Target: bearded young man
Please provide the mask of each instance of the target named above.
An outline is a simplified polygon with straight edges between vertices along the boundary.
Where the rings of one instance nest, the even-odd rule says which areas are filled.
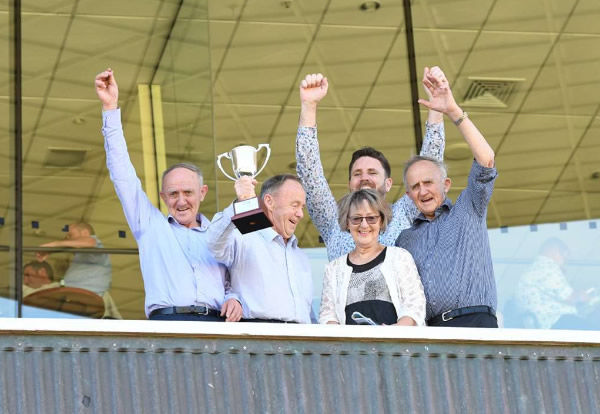
[[[317,228],[327,248],[329,261],[353,251],[355,245],[350,233],[341,230],[338,224],[337,204],[325,177],[319,153],[319,143],[317,139],[316,112],[318,104],[328,93],[328,80],[320,74],[309,74],[301,81],[300,90],[301,110],[296,142],[296,150],[297,172],[307,193],[307,206],[310,217]],[[392,181],[390,165],[384,154],[371,147],[367,147],[355,151],[349,165],[349,190],[353,191],[363,188],[375,189],[385,196],[392,187]],[[405,196],[392,203],[393,216],[387,228],[380,236],[381,245],[392,246],[402,229],[409,227],[418,212],[410,198]],[[429,113],[421,154],[442,160],[445,145],[444,138],[443,115],[432,109]],[[431,101],[434,82],[444,80],[446,75],[437,67],[424,69],[423,85]]]

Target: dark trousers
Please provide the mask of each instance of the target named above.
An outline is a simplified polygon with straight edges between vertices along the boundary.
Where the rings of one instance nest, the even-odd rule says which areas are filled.
[[[434,325],[428,323],[428,326],[437,326],[460,327],[488,328],[498,328],[497,320],[495,316],[489,314],[489,313],[482,312],[480,313],[475,313],[462,316],[444,322],[442,321]]]
[[[241,319],[240,322],[253,322],[272,323],[291,323],[296,324],[297,322],[290,321],[286,321],[274,319]]]
[[[165,315],[159,314],[151,315],[149,319],[152,320],[159,320],[182,321],[197,321],[220,322],[224,322],[226,318],[219,316],[206,315],[196,314],[191,313],[189,314],[179,314]]]

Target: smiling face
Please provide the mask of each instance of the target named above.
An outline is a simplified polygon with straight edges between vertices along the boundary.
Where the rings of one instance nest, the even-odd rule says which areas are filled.
[[[200,180],[196,172],[184,168],[176,168],[168,173],[163,180],[163,187],[160,194],[168,209],[169,214],[177,220],[177,222],[186,227],[190,228],[198,225],[196,218],[200,204],[203,200],[208,190],[207,185],[200,185]]]
[[[443,178],[441,171],[435,164],[429,161],[424,160],[413,163],[406,173],[406,182],[407,194],[427,219],[434,219],[436,209],[441,206],[451,185],[451,180],[448,178]]]
[[[386,178],[385,171],[380,161],[375,158],[364,156],[357,159],[352,166],[350,175],[349,188],[352,191],[356,191],[360,189],[367,188],[375,189],[383,195],[384,195],[391,189],[392,183],[392,178]]]
[[[274,230],[283,237],[286,241],[291,238],[299,222],[304,216],[303,209],[306,203],[306,197],[305,192],[301,184],[294,180],[286,180],[276,191],[271,194],[264,194],[264,200],[265,212],[267,216],[272,222]]]
[[[357,247],[362,248],[367,248],[379,244],[378,240],[381,228],[381,216],[380,212],[374,209],[365,199],[360,202],[350,206],[347,226],[352,236]],[[352,224],[351,219],[353,218],[364,217],[378,217],[377,221],[373,224],[369,224],[366,219],[362,219],[359,224]]]

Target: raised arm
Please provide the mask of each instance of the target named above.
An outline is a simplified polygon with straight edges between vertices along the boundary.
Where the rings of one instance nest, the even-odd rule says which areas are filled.
[[[428,118],[426,124],[426,129],[422,146],[421,147],[420,155],[434,158],[443,161],[445,146],[445,133],[443,119],[443,113],[430,109],[428,112]],[[445,75],[439,67],[436,66],[431,68],[425,67],[422,83],[424,89],[430,101],[433,98],[427,84],[429,83],[428,78],[432,77],[440,80],[445,79]]]
[[[443,162],[445,147],[445,132],[443,120],[443,113],[432,109],[428,110],[428,116],[425,133],[420,152],[420,156],[427,156]],[[416,207],[406,193],[401,198],[393,203],[394,214],[406,216],[407,222],[411,222],[419,213]],[[422,85],[429,101],[433,99],[432,93],[429,87],[430,83],[430,78],[440,81],[445,80],[445,75],[439,67],[435,66],[431,68],[425,67],[422,81]]]
[[[462,110],[456,102],[450,89],[447,79],[428,75],[424,86],[429,90],[430,100],[419,99],[419,103],[431,110],[435,110],[446,114],[450,119],[458,128],[470,148],[477,163],[484,167],[494,167],[494,151],[477,128],[468,117],[467,113]]]
[[[120,111],[118,107],[118,86],[112,69],[108,69],[95,76],[95,89],[103,109],[103,122],[102,131],[105,141],[105,146],[107,167],[116,192],[121,202],[125,216],[135,238],[138,239],[145,227],[144,225],[149,218],[153,211],[160,214],[159,210],[151,203],[144,192],[128,153],[127,146],[122,128]]]
[[[300,85],[301,110],[296,141],[296,151],[297,173],[307,193],[307,208],[311,218],[327,245],[331,233],[337,229],[337,204],[325,177],[320,157],[316,125],[316,113],[319,102],[326,96],[328,88],[327,78],[320,74],[310,74],[303,79]]]
[[[234,214],[233,203],[221,212],[217,213],[214,217],[207,231],[207,245],[216,260],[231,268],[240,252],[241,244],[241,235],[231,220]],[[242,201],[255,197],[255,187],[257,181],[247,176],[238,179],[234,184],[237,200]]]

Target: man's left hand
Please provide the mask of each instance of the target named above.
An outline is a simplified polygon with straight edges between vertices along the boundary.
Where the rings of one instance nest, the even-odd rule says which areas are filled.
[[[448,113],[456,110],[457,106],[444,73],[439,67],[434,67],[430,69],[425,67],[424,74],[422,83],[428,96],[428,100],[419,99],[418,102],[429,109],[448,114]]]
[[[226,322],[238,322],[242,317],[243,313],[241,304],[237,300],[232,298],[228,300],[223,304],[220,315],[226,317]]]

